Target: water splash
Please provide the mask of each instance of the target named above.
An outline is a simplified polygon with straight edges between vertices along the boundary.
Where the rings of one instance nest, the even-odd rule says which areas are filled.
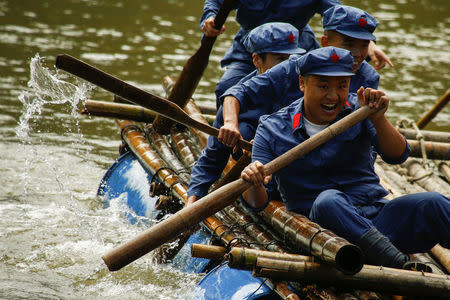
[[[33,119],[39,116],[42,112],[43,106],[51,104],[58,104],[60,105],[68,103],[72,106],[72,116],[77,116],[77,107],[80,102],[88,97],[94,86],[84,81],[79,81],[75,84],[69,82],[62,79],[64,75],[55,71],[52,71],[44,66],[45,60],[37,54],[31,59],[30,68],[30,79],[28,82],[28,90],[22,92],[19,98],[25,108],[20,118],[19,125],[16,131],[18,137],[22,140],[27,140],[30,129],[29,123]]]

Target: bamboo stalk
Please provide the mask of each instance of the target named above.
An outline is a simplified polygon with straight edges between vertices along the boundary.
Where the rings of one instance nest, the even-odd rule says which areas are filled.
[[[450,89],[448,89],[445,93],[434,105],[417,123],[418,128],[422,129],[423,128],[441,111],[443,107],[445,107],[450,100]]]
[[[435,258],[436,257],[438,260],[447,271],[448,272],[450,273],[450,250],[445,248],[438,244],[432,248],[431,251],[431,252]]]
[[[271,201],[265,209],[260,214],[264,219],[268,223],[283,236],[285,241],[289,241],[292,245],[296,245],[305,251],[327,263],[334,266],[346,274],[355,274],[362,268],[363,262],[363,254],[360,248],[352,244],[328,230],[323,229],[317,224],[312,222],[303,216],[287,211],[282,203],[278,201]]]
[[[431,268],[433,274],[445,274],[439,265],[439,263],[434,260],[428,253],[412,253],[414,254],[409,254],[410,259],[413,261],[420,262],[425,264]]]
[[[200,154],[199,150],[195,146],[185,131],[176,130],[172,130],[170,137],[170,143],[172,147],[178,155],[182,161],[185,166],[190,170],[199,158]]]
[[[450,168],[447,162],[441,162],[439,165],[439,170],[444,176],[448,183],[449,182],[450,184]]]
[[[140,122],[149,123],[153,121],[157,114],[153,111],[136,105],[107,102],[91,100],[86,100],[83,104],[83,109],[80,114],[86,114],[96,116],[107,117],[119,119],[123,119]]]
[[[435,297],[447,297],[450,293],[450,280],[449,276],[390,268],[365,265],[358,274],[350,275],[346,275],[331,267],[311,262],[296,262],[263,258],[258,258],[254,272],[254,276],[263,277],[267,277],[280,280],[285,280],[300,281],[304,283],[308,283],[313,282],[318,284],[329,285],[351,288],[360,288],[369,290],[385,292],[400,295],[405,295]]]
[[[430,142],[424,142],[423,141],[426,153],[428,159],[450,160],[450,143]],[[408,140],[408,144],[409,144],[411,148],[411,152],[410,156],[415,157],[422,157],[422,152],[420,142],[415,140]]]
[[[450,133],[448,132],[432,131],[420,130],[419,133],[412,129],[408,129],[400,128],[397,130],[402,134],[408,139],[417,140],[419,140],[419,138],[422,138],[427,141],[441,142],[446,143],[450,143]],[[420,133],[421,137],[417,135]]]
[[[188,183],[190,179],[189,172],[181,162],[180,162],[170,146],[167,142],[165,138],[155,131],[152,125],[148,124],[145,129],[149,140],[156,150],[160,156],[178,175],[185,183]]]
[[[408,174],[411,178],[411,180],[422,186],[425,190],[430,191],[439,191],[445,195],[450,195],[450,188],[449,184],[440,178],[435,175],[431,171],[427,171],[417,160],[407,160],[403,165],[407,168]]]

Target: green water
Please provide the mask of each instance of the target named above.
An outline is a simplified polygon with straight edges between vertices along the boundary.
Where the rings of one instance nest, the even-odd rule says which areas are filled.
[[[171,267],[154,264],[150,254],[116,273],[108,273],[100,258],[106,251],[139,233],[143,229],[127,223],[118,204],[105,209],[95,195],[100,179],[117,156],[120,137],[116,124],[111,119],[87,118],[77,114],[80,99],[87,96],[91,99],[111,101],[111,95],[99,89],[92,90],[53,67],[57,54],[66,53],[79,58],[139,87],[162,95],[161,78],[167,75],[177,76],[186,60],[199,47],[200,33],[198,23],[203,5],[202,1],[105,1],[66,0],[62,1],[0,0],[0,177],[0,299],[9,299],[170,299],[195,294],[193,289],[202,276],[181,273]],[[414,1],[398,0],[394,1],[342,1],[346,4],[359,6],[372,14],[381,22],[376,32],[379,46],[389,55],[396,67],[381,70],[380,89],[385,90],[391,99],[388,117],[394,122],[402,118],[418,120],[450,86],[450,5],[446,0],[430,0]],[[217,40],[207,69],[194,96],[197,101],[214,102],[213,93],[215,85],[222,72],[219,62],[238,28],[232,17],[228,19],[226,33]],[[447,106],[426,129],[450,131],[450,110]],[[317,35],[321,34],[319,17],[315,17],[311,22]],[[76,84],[58,83],[57,78]],[[54,86],[65,88],[57,91]]]

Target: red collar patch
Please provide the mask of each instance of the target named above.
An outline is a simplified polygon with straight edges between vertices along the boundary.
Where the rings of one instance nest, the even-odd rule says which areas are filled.
[[[339,58],[341,58],[336,54],[338,53],[334,52],[333,55],[330,56],[331,60],[333,63],[337,63],[339,62]]]
[[[349,107],[350,107],[350,105],[348,101],[346,101],[345,105]]]
[[[289,37],[288,38],[289,43],[294,43],[295,39],[295,36],[291,33]]]
[[[294,115],[293,122],[293,127],[292,129],[294,130],[299,126],[301,117],[301,113],[296,113],[298,114]]]
[[[365,17],[362,17],[358,19],[358,25],[361,27],[365,27],[367,25],[367,21]]]

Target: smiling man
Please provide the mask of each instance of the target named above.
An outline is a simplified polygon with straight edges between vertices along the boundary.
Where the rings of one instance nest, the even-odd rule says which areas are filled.
[[[273,189],[272,176],[265,176],[264,165],[355,110],[360,106],[367,105],[384,108],[322,145],[275,173],[274,180],[287,209],[308,216],[313,221],[360,246],[365,253],[369,263],[398,268],[407,267],[410,263],[407,253],[426,252],[439,242],[445,247],[450,247],[450,230],[448,223],[450,216],[450,199],[438,193],[432,192],[407,195],[388,201],[384,198],[388,193],[380,184],[374,169],[373,148],[386,163],[396,164],[404,162],[410,153],[410,149],[405,139],[388,120],[385,115],[390,99],[381,91],[361,87],[356,94],[348,94],[354,63],[350,51],[333,47],[325,47],[308,52],[298,60],[300,90],[304,91],[304,96],[272,115],[261,117],[255,136],[252,155],[252,163],[243,170],[241,177],[254,185],[243,194],[244,205],[256,209],[263,209],[270,200]]]

